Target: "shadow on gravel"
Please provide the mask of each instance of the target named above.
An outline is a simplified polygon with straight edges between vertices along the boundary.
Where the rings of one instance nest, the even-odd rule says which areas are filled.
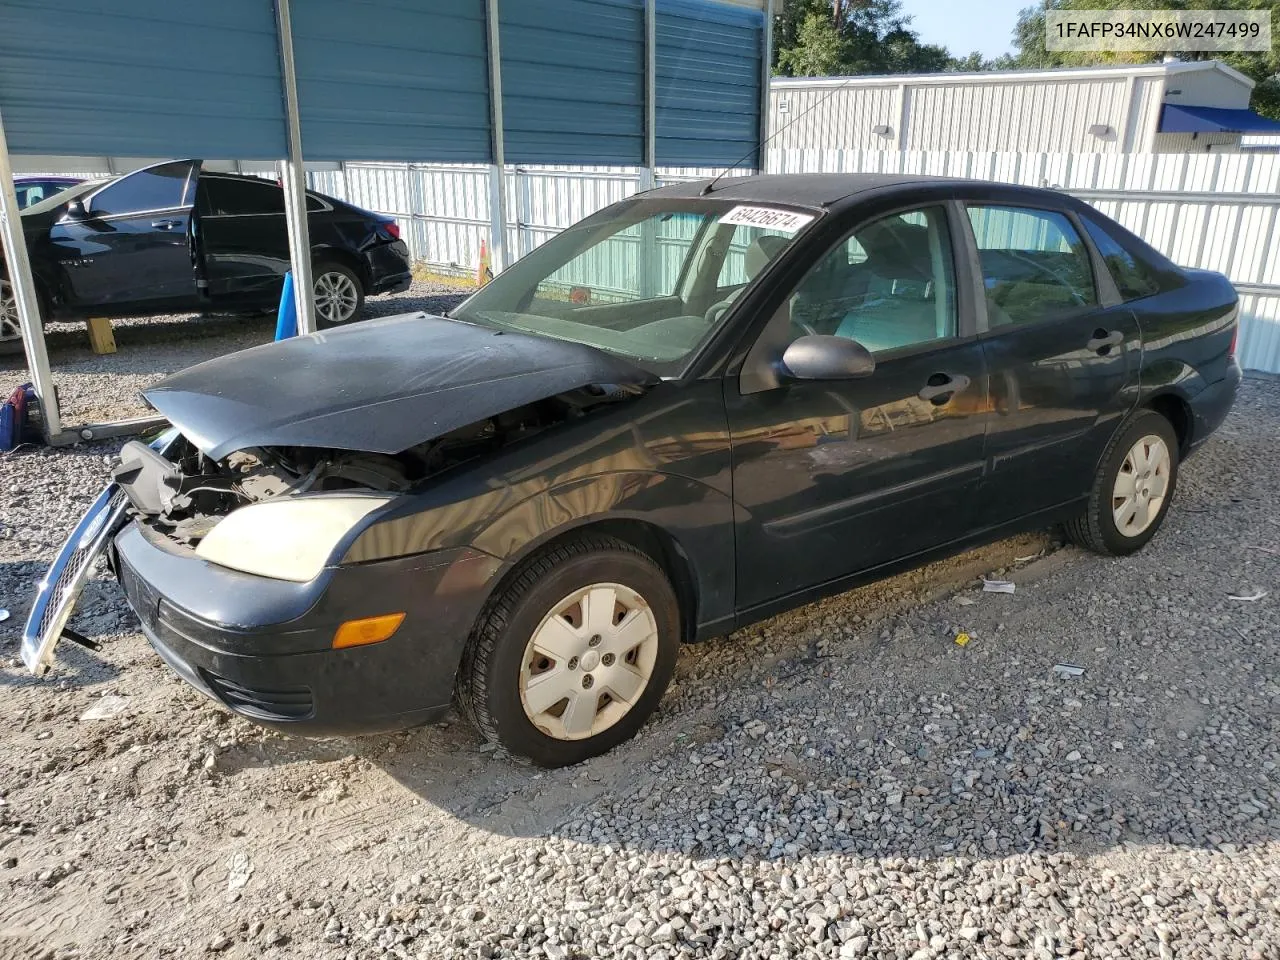
[[[1017,597],[967,592],[964,606],[920,596],[921,583],[952,595],[969,581],[937,565],[812,605],[725,638],[684,649],[673,688],[659,713],[636,740],[576,768],[544,772],[488,751],[468,724],[459,721],[397,735],[315,745],[284,739],[256,745],[232,764],[283,766],[322,752],[367,759],[430,805],[495,836],[548,837],[644,852],[676,852],[707,859],[780,860],[805,855],[996,858],[1031,851],[1084,853],[1131,844],[1167,844],[1225,851],[1280,837],[1273,778],[1280,719],[1275,710],[1276,657],[1265,636],[1229,626],[1227,616],[1199,610],[1181,618],[1150,598],[1171,575],[1154,557],[1105,560],[1068,548],[1024,569]],[[1027,546],[1003,544],[955,558],[961,570],[991,569]],[[1219,624],[1214,657],[1197,659],[1184,641],[1204,630],[1207,622]],[[1056,677],[1052,664],[1067,658],[1088,665],[1083,678]],[[977,639],[963,650],[950,641],[958,619]],[[1169,532],[1159,552],[1182,551],[1177,533]],[[890,608],[882,620],[864,619],[855,611]]]

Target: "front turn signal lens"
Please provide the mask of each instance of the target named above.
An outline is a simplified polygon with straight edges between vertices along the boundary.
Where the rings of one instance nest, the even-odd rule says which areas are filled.
[[[336,649],[372,644],[384,641],[394,634],[405,618],[405,612],[400,612],[344,622],[336,631],[332,646]]]

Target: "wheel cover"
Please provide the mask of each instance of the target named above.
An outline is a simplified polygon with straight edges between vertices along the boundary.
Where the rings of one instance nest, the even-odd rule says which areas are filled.
[[[580,740],[595,736],[615,725],[630,711],[648,687],[657,659],[659,644],[657,622],[647,601],[632,589],[616,583],[594,583],[565,597],[544,617],[526,646],[519,676],[520,699],[527,717],[542,733],[559,740]]]
[[[0,341],[16,340],[21,338],[21,328],[14,291],[8,279],[0,279]]]
[[[1172,460],[1166,442],[1159,435],[1147,435],[1138,440],[1130,449],[1121,465],[1113,487],[1112,505],[1113,517],[1116,527],[1123,536],[1136,537],[1146,531],[1159,515],[1168,492]]]
[[[349,321],[355,313],[358,301],[358,292],[352,279],[344,273],[332,271],[319,274],[314,283],[314,298],[316,310],[324,320],[332,324],[340,324]]]

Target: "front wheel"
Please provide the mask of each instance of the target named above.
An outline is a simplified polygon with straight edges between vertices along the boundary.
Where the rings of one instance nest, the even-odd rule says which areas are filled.
[[[569,765],[603,753],[635,735],[656,707],[671,678],[679,642],[680,617],[677,598],[663,571],[644,552],[611,537],[585,536],[538,553],[494,598],[481,616],[465,653],[459,677],[458,697],[463,710],[489,741],[502,745],[509,753],[548,768]]]
[[[1066,525],[1067,534],[1078,545],[1105,555],[1125,555],[1140,549],[1155,535],[1166,515],[1175,490],[1178,467],[1178,441],[1172,426],[1164,416],[1152,410],[1142,410],[1132,417],[1113,439],[1102,459],[1086,509]]]
[[[365,292],[357,275],[345,265],[330,261],[321,261],[313,267],[313,285],[317,327],[322,330],[345,325],[358,317],[363,306]]]

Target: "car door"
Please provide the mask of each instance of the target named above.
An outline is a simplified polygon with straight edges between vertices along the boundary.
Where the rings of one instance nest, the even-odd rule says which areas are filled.
[[[278,298],[284,275],[291,267],[290,254],[282,187],[266,179],[205,173],[200,176],[197,191],[197,247],[207,294],[213,303],[224,306],[253,301],[274,300]],[[313,205],[308,197],[308,209]]]
[[[956,539],[968,531],[982,464],[986,385],[981,349],[975,337],[972,293],[967,271],[961,272],[954,238],[960,208],[941,202],[885,215],[855,227],[809,271],[779,309],[747,357],[741,375],[726,379],[726,407],[733,448],[733,491],[739,517],[736,547],[738,606],[743,613]],[[875,372],[856,379],[799,380],[772,376],[790,343],[816,335],[855,339],[872,352]]]
[[[992,411],[986,442],[987,469],[980,500],[979,519],[982,526],[1002,524],[1057,507],[1085,495],[1109,437],[1136,401],[1142,342],[1136,317],[1105,284],[1099,284],[1100,271],[1073,215],[1068,210],[978,202],[966,204],[966,218],[981,274],[984,321],[980,339],[991,382]]]
[[[69,306],[106,314],[158,311],[175,306],[192,306],[198,301],[189,230],[194,196],[194,179],[200,162],[187,160],[160,164],[114,180],[74,205],[51,228],[50,239],[67,288]]]

